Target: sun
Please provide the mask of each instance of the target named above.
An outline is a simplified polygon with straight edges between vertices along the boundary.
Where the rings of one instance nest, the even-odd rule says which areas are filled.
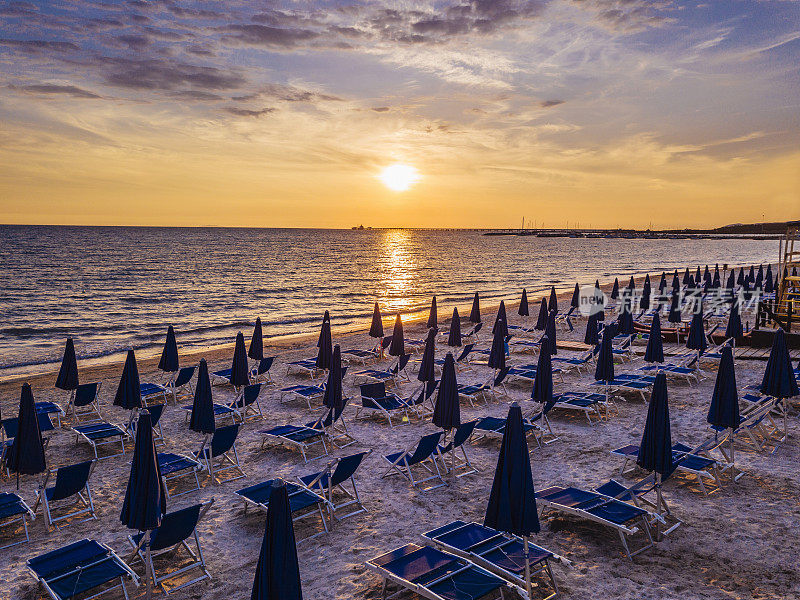
[[[420,179],[420,175],[417,169],[412,166],[403,164],[393,164],[384,168],[378,176],[385,186],[394,191],[400,192],[407,190]]]

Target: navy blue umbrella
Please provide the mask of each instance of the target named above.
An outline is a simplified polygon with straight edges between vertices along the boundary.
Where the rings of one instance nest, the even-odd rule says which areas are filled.
[[[335,412],[340,411],[344,408],[343,392],[342,387],[342,373],[341,352],[340,347],[337,343],[333,348],[331,364],[323,397],[323,405],[334,410]]]
[[[215,416],[212,395],[212,391],[207,363],[203,357],[200,361],[189,426],[190,430],[207,435],[213,434],[215,430]]]
[[[623,304],[623,308],[618,317],[617,321],[619,334],[630,335],[634,333],[633,317],[631,312],[628,307],[628,301],[626,300]]]
[[[165,342],[158,366],[159,370],[169,373],[173,373],[179,371],[179,361],[177,344],[174,329],[172,325],[169,325]]]
[[[703,277],[704,281],[709,282],[709,284],[712,280],[712,278],[708,265],[706,265],[704,271]]]
[[[500,370],[506,368],[505,341],[505,337],[503,333],[503,322],[500,321],[495,323],[501,325],[496,327],[495,328],[488,363],[488,367]]]
[[[675,290],[679,290],[681,285],[677,270],[675,270],[673,276],[672,285],[672,289]]]
[[[571,307],[575,308],[579,308],[580,302],[580,288],[578,283],[576,282],[570,304]]]
[[[755,272],[753,264],[752,266],[751,264],[747,278],[751,283],[755,282],[756,277],[755,276]]]
[[[783,329],[778,328],[774,338],[773,343],[760,388],[762,393],[773,397],[783,399],[793,397],[800,393],[793,371]]]
[[[38,417],[32,392],[30,385],[26,383],[22,385],[18,416],[18,428],[17,433],[8,451],[8,456],[5,461],[5,465],[8,470],[17,474],[17,487],[19,487],[19,474],[36,475],[47,471],[44,448]]]
[[[529,316],[529,310],[528,299],[526,289],[523,288],[522,295],[518,310],[518,314],[521,316]]]
[[[695,281],[699,283],[702,277],[702,272],[700,266],[698,265],[696,269],[695,277]]]
[[[480,305],[479,296],[478,292],[475,292],[472,306],[469,318],[469,322],[474,323],[481,323]]]
[[[769,268],[764,281],[763,289],[765,293],[769,294],[773,292],[774,288],[772,276]]]
[[[558,304],[556,292],[554,286],[551,286],[551,290],[549,298],[548,306],[548,310],[558,310]]]
[[[676,327],[676,331],[678,330],[678,326],[681,322],[681,312],[679,302],[679,295],[677,291],[673,290],[668,316],[668,322],[677,324]]]
[[[460,407],[455,369],[455,363],[452,353],[447,352],[442,371],[442,376],[439,385],[432,420],[434,425],[446,430],[454,429],[460,426],[461,422],[460,417]]]
[[[725,332],[725,337],[729,339],[733,338],[734,340],[743,337],[743,329],[739,309],[739,302],[735,298],[731,304],[731,308]]]
[[[497,328],[499,323],[503,337],[504,336],[508,335],[507,321],[506,310],[505,305],[503,299],[501,301],[492,330],[493,334]]]
[[[448,338],[447,345],[453,347],[459,347],[462,345],[460,319],[457,308],[454,308]]]
[[[545,329],[545,336],[549,338],[550,342],[549,347],[551,355],[557,354],[556,341],[556,332],[555,321],[556,311],[552,309],[549,313],[548,318],[547,325]]]
[[[421,360],[417,379],[422,382],[427,382],[435,380],[435,338],[436,334],[435,330],[431,329],[428,332],[423,353]]]
[[[607,382],[613,381],[615,375],[614,370],[613,351],[613,339],[616,333],[614,326],[608,326],[603,329],[600,350],[597,357],[596,369],[594,376],[595,380]]]
[[[682,283],[685,285],[689,284],[692,279],[692,277],[690,271],[688,267],[686,267],[686,269],[684,273]]]
[[[694,314],[691,321],[689,333],[686,342],[686,347],[698,351],[698,356],[704,352],[708,346],[705,334],[702,310]]]
[[[754,288],[757,289],[761,289],[763,286],[763,278],[764,280],[763,268],[760,267],[754,283]]]
[[[635,286],[635,281],[633,276],[631,276],[629,281],[628,288],[629,290],[633,291],[636,289]]]
[[[611,294],[610,293],[610,298],[613,299],[617,299],[619,296],[619,282],[617,278],[615,278]]]
[[[715,273],[712,282],[712,287],[715,289],[719,289],[721,286],[721,280],[720,276],[719,271],[715,271]]]
[[[113,404],[127,410],[141,409],[142,405],[139,373],[135,355],[133,350],[128,350],[126,359],[120,381]]]
[[[599,342],[598,329],[598,322],[597,313],[591,313],[587,320],[586,331],[584,339],[584,343],[594,347]]]
[[[663,363],[664,359],[660,318],[659,314],[655,312],[651,325],[646,350],[644,356],[644,361],[651,363]]]
[[[65,348],[59,372],[56,380],[55,387],[63,390],[70,391],[74,390],[79,386],[77,362],[73,339],[67,338]]]
[[[389,349],[389,355],[398,357],[405,354],[404,337],[403,327],[400,315],[398,312],[393,331],[391,343]]]
[[[318,345],[318,354],[316,358],[316,366],[318,369],[327,370],[331,368],[332,354],[332,337],[330,320],[323,319]]]
[[[525,579],[528,598],[532,597],[528,543],[529,535],[540,532],[540,527],[532,478],[530,459],[521,410],[515,401],[510,407],[503,431],[503,437],[490,495],[483,524],[491,528],[523,537],[525,560]]]
[[[231,369],[230,382],[234,387],[244,386],[249,384],[249,369],[247,355],[245,348],[244,337],[242,332],[237,333]]]
[[[379,307],[378,302],[375,302],[372,320],[371,325],[369,332],[369,336],[375,338],[380,338],[384,337],[384,331],[381,313]]]
[[[256,569],[251,600],[302,600],[302,593],[296,545],[290,504],[285,482],[275,479],[270,492],[264,536]]]
[[[667,511],[662,495],[661,484],[662,480],[669,477],[673,471],[675,466],[672,454],[672,446],[666,376],[663,372],[659,372],[656,376],[650,401],[644,430],[637,458],[637,464],[645,470],[655,472],[656,489],[657,493],[656,512],[662,515],[662,510]],[[658,536],[658,523],[656,532]]]
[[[317,343],[317,347],[319,348],[323,342],[323,327],[321,327],[320,332]],[[323,317],[323,326],[326,322],[328,323],[330,322],[330,318],[329,311],[325,310]]]
[[[645,280],[639,305],[641,310],[645,310],[649,309],[650,305],[651,288],[651,284],[648,276]]]
[[[659,284],[659,292],[663,294],[663,291],[666,286],[666,276],[665,272],[662,272]]]
[[[541,342],[541,347],[537,363],[537,369],[533,389],[530,398],[543,404],[553,403],[553,388],[552,365],[550,347],[550,341],[548,337],[544,336]]]
[[[540,309],[538,314],[537,321],[535,327],[536,330],[544,331],[547,325],[548,311],[546,298],[542,297],[540,305]]]
[[[726,286],[728,289],[733,290],[735,287],[735,285],[734,270],[731,270],[727,281]]]
[[[595,298],[600,299],[600,303],[598,313],[598,321],[604,321],[604,317],[605,315],[604,311],[605,301],[605,297],[600,287],[598,279],[597,281],[596,279],[594,292]]]
[[[707,416],[707,422],[715,427],[727,429],[736,429],[740,423],[739,405],[732,348],[727,344],[723,346],[711,402]],[[734,437],[732,431],[729,440],[730,461],[734,463]],[[732,476],[735,480],[735,470],[731,468]]]
[[[737,285],[742,286],[744,283],[745,277],[745,273],[744,268],[740,268],[738,276],[736,281]],[[733,274],[733,269],[732,272]]]
[[[427,328],[438,328],[438,316],[436,296],[433,296],[429,316],[427,322]]]
[[[260,317],[257,317],[247,354],[249,358],[260,361],[264,358],[263,351],[263,336],[262,323]]]

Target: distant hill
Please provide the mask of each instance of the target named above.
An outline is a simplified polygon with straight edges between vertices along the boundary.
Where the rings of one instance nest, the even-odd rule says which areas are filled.
[[[706,233],[729,234],[784,234],[789,226],[800,227],[800,221],[788,221],[786,222],[777,222],[746,224],[737,223],[711,229],[693,229],[669,230],[667,231],[678,233]]]

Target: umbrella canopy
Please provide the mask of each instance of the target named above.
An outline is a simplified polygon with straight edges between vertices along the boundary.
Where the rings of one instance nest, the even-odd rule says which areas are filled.
[[[548,336],[543,336],[541,343],[541,348],[537,363],[537,369],[533,389],[531,395],[532,400],[545,404],[553,402],[553,385],[551,352],[549,350],[550,342]]]
[[[330,322],[330,318],[329,311],[325,310],[323,317],[323,326],[326,322],[328,323]],[[317,346],[318,348],[322,345],[323,341],[323,329],[321,326],[320,333],[320,334],[318,338]]]
[[[460,319],[457,308],[454,308],[448,338],[447,345],[453,347],[459,347],[462,345]]]
[[[133,350],[128,350],[126,359],[120,381],[113,404],[127,410],[138,409],[142,407],[139,372],[134,352]]]
[[[245,348],[244,337],[242,332],[238,332],[237,334],[231,368],[230,383],[236,387],[247,385],[249,382],[249,370],[247,356]]]
[[[760,289],[763,287],[764,277],[763,268],[760,267],[755,280],[754,284],[754,288]]]
[[[215,430],[215,418],[212,395],[212,391],[207,363],[203,357],[200,361],[191,414],[189,428],[193,431],[204,434],[213,434]]]
[[[342,368],[340,347],[337,343],[333,348],[331,364],[323,397],[323,405],[336,411],[341,411],[344,407],[342,384]]]
[[[527,293],[525,288],[522,289],[522,295],[518,310],[518,314],[521,316],[529,316],[529,309]]]
[[[558,301],[556,293],[554,286],[551,286],[551,289],[548,304],[548,310],[558,310]]]
[[[22,385],[18,416],[18,431],[8,451],[9,453],[5,463],[9,471],[19,474],[36,475],[42,473],[47,470],[43,442],[34,400],[30,385],[26,383]]]
[[[597,307],[598,321],[604,321],[605,313],[605,296],[602,291],[599,284],[599,280],[596,280],[594,294],[595,298],[599,299],[599,306]]]
[[[659,284],[659,291],[663,293],[663,289],[666,287],[666,276],[665,272],[662,272]]]
[[[731,270],[726,285],[727,288],[733,290],[735,287],[735,285],[734,270]]]
[[[767,275],[764,280],[764,284],[763,288],[764,292],[768,294],[774,292],[774,285],[773,280],[771,274],[768,269]]]
[[[695,276],[695,281],[698,282],[701,280],[702,276],[702,272],[700,266],[698,265],[696,269]]]
[[[460,416],[460,405],[458,393],[454,359],[452,353],[447,352],[442,371],[442,376],[438,388],[434,411],[432,419],[434,425],[443,429],[447,430],[459,427],[461,423]]]
[[[641,310],[645,310],[649,309],[650,305],[651,288],[651,284],[648,276],[647,276],[643,285],[642,293],[639,305]]]
[[[169,325],[165,342],[158,366],[158,369],[165,372],[172,373],[179,371],[179,361],[177,344],[174,329],[172,325]]]
[[[731,304],[731,308],[725,332],[725,338],[732,338],[737,339],[743,336],[743,329],[739,309],[739,301],[735,299]]]
[[[707,349],[708,345],[705,335],[702,311],[694,313],[692,319],[688,336],[686,342],[686,348],[697,350],[701,354]]]
[[[140,414],[136,429],[136,436],[129,478],[120,518],[121,522],[129,528],[141,531],[153,530],[160,525],[162,516],[166,513],[166,494],[157,458],[154,442],[152,424],[149,412],[145,410]]]
[[[389,355],[394,356],[400,356],[405,354],[404,337],[403,327],[400,315],[398,312],[393,331],[391,343],[389,349]]]
[[[316,364],[317,368],[326,370],[331,368],[332,354],[332,337],[330,320],[323,319],[318,345],[318,354],[316,358]]]
[[[636,289],[635,285],[635,281],[633,276],[631,276],[629,281],[628,288],[628,289],[632,291]]]
[[[427,328],[438,328],[438,316],[436,296],[433,296],[429,316],[427,322]]]
[[[516,535],[528,536],[532,533],[538,533],[540,528],[534,490],[527,442],[524,431],[521,409],[515,401],[509,408],[499,455],[484,521],[485,526]]]
[[[631,312],[628,308],[627,300],[623,305],[623,309],[620,313],[617,320],[618,328],[619,333],[629,335],[634,333],[633,317]]]
[[[78,387],[78,372],[76,355],[74,347],[74,343],[72,338],[67,338],[65,348],[59,372],[56,380],[55,387],[60,389],[69,391],[74,390]]]
[[[751,264],[747,278],[751,283],[755,282],[755,272],[753,264],[752,266]]]
[[[793,372],[785,337],[783,329],[779,328],[776,333],[768,361],[760,388],[761,393],[778,398],[788,398],[798,395],[798,386]]]
[[[676,269],[673,275],[672,286],[672,290],[676,290],[680,289],[680,285],[681,285],[677,270]]]
[[[710,283],[712,281],[712,277],[708,266],[706,264],[703,276],[703,280]]]
[[[498,323],[502,326],[495,327],[491,349],[488,362],[488,367],[500,370],[506,368],[505,339],[503,332],[503,327],[504,323],[501,321]]]
[[[247,354],[249,358],[260,361],[264,358],[263,351],[263,336],[262,323],[260,317],[257,317]]]
[[[679,304],[679,296],[677,290],[673,290],[668,316],[668,322],[677,324],[681,323],[681,312]]]
[[[421,360],[417,379],[422,382],[434,381],[435,377],[435,339],[436,331],[432,329],[428,331],[425,343],[425,346]],[[451,333],[452,336],[452,328]]]
[[[553,355],[557,354],[556,341],[556,330],[555,321],[556,311],[552,309],[549,313],[548,318],[547,325],[545,329],[545,336],[549,338],[550,343],[549,346],[550,354]]]
[[[685,285],[690,284],[688,283],[692,280],[692,276],[688,267],[686,267],[686,269],[684,273],[682,283]]]
[[[603,329],[600,350],[597,357],[597,362],[594,377],[596,381],[612,381],[614,378],[614,365],[612,348],[613,338],[615,334],[615,327],[609,326]]]
[[[732,348],[727,344],[723,346],[712,398],[707,417],[707,422],[714,426],[725,428],[737,428],[740,423],[740,416]]]
[[[611,294],[610,293],[610,298],[613,299],[617,299],[619,296],[619,282],[617,278],[615,278]]]
[[[535,327],[536,330],[544,331],[547,325],[548,312],[547,301],[543,296],[540,305],[540,309],[538,314],[537,321]]]
[[[381,313],[379,307],[378,302],[375,302],[372,319],[371,326],[369,332],[369,336],[375,338],[380,338],[384,337],[384,331]]]
[[[598,330],[598,322],[597,313],[592,313],[587,320],[586,331],[584,339],[584,343],[595,347],[599,341]]]
[[[507,322],[507,318],[505,305],[503,299],[501,301],[492,330],[493,334],[499,325],[502,331],[502,336],[508,335]]]
[[[570,306],[574,308],[579,308],[580,302],[580,288],[578,283],[576,282],[570,302]]]
[[[744,284],[745,276],[745,272],[743,267],[741,268],[740,268],[736,283],[740,286]]]
[[[469,319],[470,323],[481,323],[480,304],[479,296],[478,292],[475,292]]]
[[[302,594],[298,559],[290,505],[285,483],[280,480],[275,480],[270,491],[264,536],[256,569],[251,600],[302,600]]]
[[[662,339],[660,320],[659,314],[655,312],[651,325],[646,350],[644,356],[644,361],[651,363],[663,363],[664,359]]]
[[[721,286],[721,280],[720,275],[718,270],[715,272],[713,277],[711,286],[715,289],[719,289]]]
[[[669,413],[666,377],[663,372],[659,372],[656,376],[648,409],[647,417],[636,463],[645,470],[655,472],[666,478],[673,472],[672,446]]]

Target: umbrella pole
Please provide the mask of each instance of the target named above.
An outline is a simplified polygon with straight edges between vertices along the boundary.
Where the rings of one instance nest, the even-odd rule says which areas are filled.
[[[453,437],[451,441],[453,443],[453,447],[451,450],[452,459],[451,457],[451,477],[454,482],[456,477],[455,475],[456,461],[456,449],[454,443],[455,434],[453,431]]]
[[[525,585],[528,599],[530,600],[532,594],[532,590],[530,572],[529,545],[529,536],[525,535],[523,538],[525,561]]]
[[[152,596],[152,592],[151,579],[152,575],[151,568],[151,550],[150,546],[151,536],[151,531],[148,530],[147,535],[147,540],[145,568],[145,577],[146,581],[145,600],[151,600]]]

